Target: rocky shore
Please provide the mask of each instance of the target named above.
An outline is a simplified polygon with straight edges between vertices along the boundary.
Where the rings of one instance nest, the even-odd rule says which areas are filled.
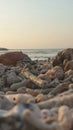
[[[6,48],[1,48],[0,46],[0,51],[5,51],[9,49]]]
[[[69,48],[71,49],[66,49],[58,53],[54,59],[43,60],[39,61],[39,60],[32,61],[27,55],[22,53],[23,52],[12,52],[1,55],[0,56],[0,130],[73,130],[73,49]]]

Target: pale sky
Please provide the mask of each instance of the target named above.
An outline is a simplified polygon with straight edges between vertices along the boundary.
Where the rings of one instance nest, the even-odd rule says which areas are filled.
[[[33,49],[44,48],[42,49],[49,48],[69,48],[67,47],[73,48],[73,0],[0,0],[0,47],[4,47],[12,49]]]

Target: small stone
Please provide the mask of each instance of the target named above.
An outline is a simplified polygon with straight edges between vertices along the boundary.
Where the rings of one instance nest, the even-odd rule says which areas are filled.
[[[58,78],[59,79],[63,79],[64,77],[64,72],[62,68],[63,67],[57,66],[54,67],[46,73],[47,76],[52,79]]]
[[[35,98],[35,102],[38,102],[36,103],[40,102],[45,101],[49,98],[48,97],[47,95],[40,94],[36,96],[38,97]]]
[[[6,76],[7,80],[7,84],[10,85],[14,83],[20,82],[21,81],[13,70],[9,70],[11,71],[7,71]]]
[[[71,84],[69,84],[69,89],[73,89],[73,83]]]
[[[12,108],[13,107],[13,103],[10,102],[4,95],[0,95],[0,109],[8,110]]]
[[[17,93],[26,93],[26,87],[21,87],[17,89]]]

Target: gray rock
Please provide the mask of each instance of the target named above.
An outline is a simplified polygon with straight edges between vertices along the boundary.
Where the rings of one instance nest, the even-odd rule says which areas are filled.
[[[4,87],[5,83],[4,78],[1,77],[0,80],[0,88]]]
[[[21,87],[17,89],[17,93],[25,93],[26,91],[26,87]]]
[[[50,84],[50,86],[55,87],[60,83],[59,79],[57,78],[55,78]]]
[[[0,64],[0,75],[1,77],[4,73],[6,68],[3,64]]]
[[[2,91],[0,91],[0,95],[4,95],[4,92]]]
[[[10,87],[10,89],[14,91],[21,87],[27,86],[26,85],[28,81],[24,79],[23,81],[16,83],[12,84]]]
[[[20,82],[21,80],[16,74],[13,70],[9,70],[11,71],[7,71],[6,75],[7,77],[7,84],[10,85],[14,83]]]
[[[65,78],[71,76],[69,75],[73,75],[73,70],[69,69],[69,70],[65,72]]]
[[[13,107],[13,103],[10,102],[4,95],[0,95],[0,109],[7,110],[11,109]]]

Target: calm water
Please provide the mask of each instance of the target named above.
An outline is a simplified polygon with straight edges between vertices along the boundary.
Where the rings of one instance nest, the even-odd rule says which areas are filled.
[[[62,50],[63,49],[16,49],[18,50],[13,49],[12,50],[4,51],[0,51],[0,54],[3,54],[8,52],[17,51],[21,51],[26,54],[33,60],[39,59],[40,60],[44,60],[50,58],[48,57],[52,58],[55,57],[58,52]]]

